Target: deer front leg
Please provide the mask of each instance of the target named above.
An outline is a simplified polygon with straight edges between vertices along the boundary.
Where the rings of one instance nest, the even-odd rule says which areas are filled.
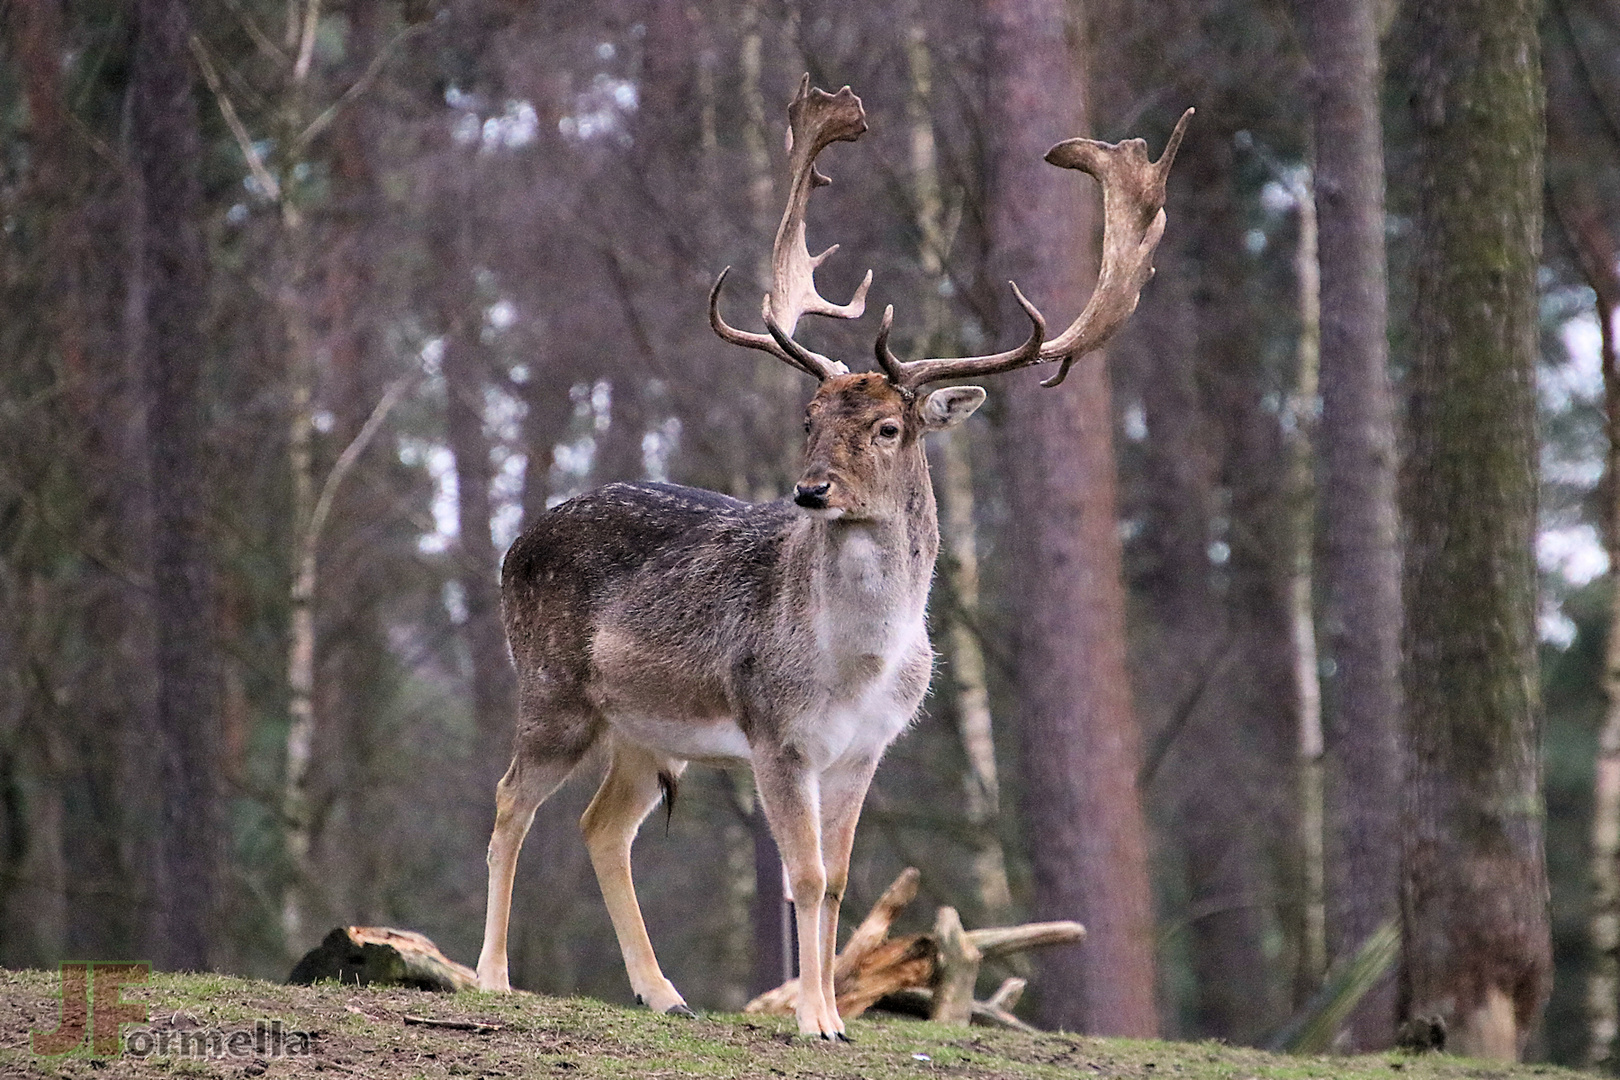
[[[844,1033],[844,1026],[837,1008],[835,979],[838,927],[841,902],[847,887],[849,865],[856,826],[877,762],[875,758],[861,758],[837,763],[823,774],[820,781],[821,811],[821,834],[826,883],[821,919],[822,969],[822,992],[839,1034]]]
[[[640,748],[617,743],[609,770],[581,821],[590,857],[619,943],[631,985],[637,999],[657,1012],[693,1015],[680,994],[661,971],[648,936],[633,886],[630,860],[631,846],[640,825],[660,799],[660,772],[678,777],[685,763],[664,760]]]
[[[796,1015],[801,1035],[826,1039],[841,1039],[840,1022],[824,991],[823,964],[824,953],[821,937],[823,903],[827,894],[827,879],[821,851],[819,779],[797,752],[784,748],[765,751],[755,748],[754,770],[763,808],[784,863],[794,902],[799,953],[799,994]]]

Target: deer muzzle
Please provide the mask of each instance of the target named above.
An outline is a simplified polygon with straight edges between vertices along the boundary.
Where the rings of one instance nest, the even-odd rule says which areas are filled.
[[[807,509],[823,510],[829,507],[828,496],[832,486],[831,480],[822,480],[817,482],[801,482],[796,485],[794,500],[796,504]]]

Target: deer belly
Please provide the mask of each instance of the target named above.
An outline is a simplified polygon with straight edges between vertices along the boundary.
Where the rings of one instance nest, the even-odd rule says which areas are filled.
[[[729,717],[674,719],[658,716],[621,713],[609,716],[609,722],[616,736],[663,755],[684,760],[728,762],[749,760],[751,756],[749,745],[739,726]]]

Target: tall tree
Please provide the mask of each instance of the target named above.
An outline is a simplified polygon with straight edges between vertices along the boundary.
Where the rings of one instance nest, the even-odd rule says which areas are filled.
[[[1542,101],[1535,5],[1529,0],[1449,0],[1410,7],[1402,80],[1410,87],[1417,187],[1414,347],[1410,371],[1410,447],[1400,485],[1408,538],[1403,581],[1407,615],[1402,669],[1408,712],[1402,747],[1404,778],[1401,827],[1402,1013],[1416,1024],[1444,1024],[1448,1049],[1474,1056],[1514,1059],[1521,1051],[1548,993],[1551,966],[1540,766],[1533,540],[1537,505],[1535,365],[1538,339],[1536,270],[1540,249],[1542,181]]]
[[[1138,738],[1125,665],[1125,615],[1117,521],[1109,380],[1104,363],[1096,357],[1080,362],[1061,388],[1043,389],[1028,375],[1008,380],[1003,390],[1003,457],[1013,463],[1008,486],[1011,562],[1035,588],[1016,588],[1011,600],[1017,647],[1016,706],[1021,752],[1024,824],[1030,837],[1037,918],[1081,918],[1091,933],[1084,949],[1050,951],[1041,959],[1042,1023],[1103,1034],[1152,1036],[1157,1028],[1146,829],[1136,785]],[[1082,75],[1070,6],[1055,0],[988,0],[990,96],[987,118],[992,170],[988,216],[995,276],[1014,279],[1050,311],[1079,309],[1091,232],[1079,185],[1041,160],[1051,142],[1086,130]]]
[[[1315,190],[1321,282],[1321,362],[1324,553],[1321,569],[1327,606],[1324,621],[1335,672],[1325,683],[1330,724],[1323,743],[1332,768],[1328,930],[1331,956],[1348,958],[1396,909],[1398,858],[1395,836],[1401,606],[1395,506],[1396,458],[1388,364],[1382,153],[1378,98],[1379,60],[1373,0],[1301,0],[1315,117]],[[1393,979],[1386,979],[1365,998],[1350,1022],[1351,1044],[1362,1051],[1386,1046],[1392,1038],[1395,1011]]]
[[[157,727],[152,743],[162,804],[153,887],[156,917],[149,946],[155,961],[175,969],[206,970],[215,936],[222,850],[222,825],[215,779],[219,686],[209,559],[204,533],[203,376],[207,346],[203,331],[209,264],[202,231],[202,193],[198,170],[202,152],[188,46],[191,29],[184,0],[140,0],[137,9],[132,118],[143,201],[141,257],[144,287],[142,355],[148,399],[147,423],[153,505],[153,606],[156,623]]]

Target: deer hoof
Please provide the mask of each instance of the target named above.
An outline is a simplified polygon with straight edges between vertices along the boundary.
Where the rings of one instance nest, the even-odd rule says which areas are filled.
[[[687,1005],[683,1001],[672,1006],[665,1010],[665,1015],[681,1016],[694,1019],[697,1018],[695,1012]]]

